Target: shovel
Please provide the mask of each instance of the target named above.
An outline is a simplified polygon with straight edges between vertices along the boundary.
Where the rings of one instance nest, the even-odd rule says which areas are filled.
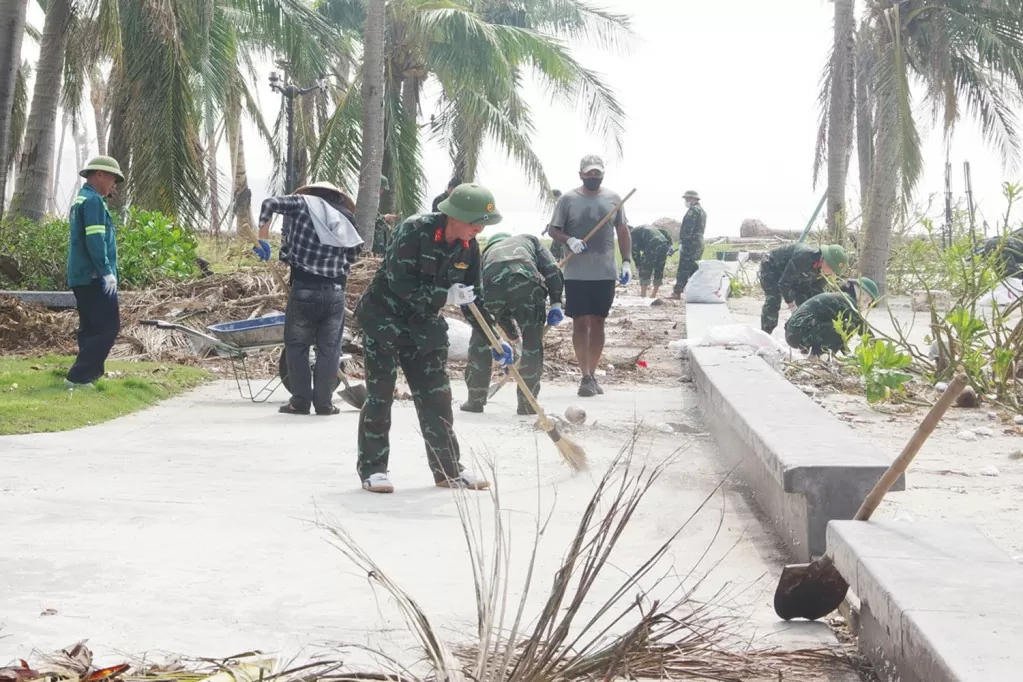
[[[831,557],[825,555],[810,563],[785,566],[774,596],[774,607],[777,615],[787,621],[794,618],[818,619],[839,608],[850,586],[840,574]],[[953,381],[926,415],[901,453],[866,497],[853,519],[857,521],[867,521],[895,482],[906,470],[941,418],[968,383],[966,374],[958,374]]]

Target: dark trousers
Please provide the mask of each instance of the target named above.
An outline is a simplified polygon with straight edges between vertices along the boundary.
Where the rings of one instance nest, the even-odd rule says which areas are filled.
[[[384,345],[366,334],[364,341],[364,360],[368,396],[360,414],[358,438],[358,474],[363,481],[373,473],[387,473],[389,463],[389,435],[397,372],[400,366],[409,385],[427,451],[428,462],[436,483],[459,476],[461,472],[459,446],[453,430],[452,394],[447,371],[448,347],[421,350],[409,336],[399,336],[396,343]]]
[[[79,327],[77,333],[77,339],[79,351],[75,361],[66,376],[69,381],[80,384],[90,383],[104,376],[105,372],[105,362],[114,344],[120,328],[119,304],[117,294],[108,295],[103,292],[101,280],[95,279],[88,285],[72,287],[79,316]]]
[[[345,294],[343,285],[330,283],[310,283],[295,279],[286,309],[284,337],[286,358],[292,394],[291,403],[297,409],[308,410],[311,405],[319,410],[327,409],[332,403],[331,395],[337,385],[345,312]],[[309,352],[312,345],[316,345],[316,359],[314,371],[310,371]]]

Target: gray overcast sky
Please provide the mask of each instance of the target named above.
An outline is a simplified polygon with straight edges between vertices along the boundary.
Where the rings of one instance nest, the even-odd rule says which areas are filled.
[[[595,4],[633,15],[636,35],[627,54],[616,56],[578,45],[573,52],[586,65],[604,75],[625,107],[627,131],[623,158],[613,159],[603,139],[587,133],[580,113],[570,106],[552,105],[534,88],[529,93],[537,129],[533,140],[553,186],[565,189],[578,184],[578,161],[585,153],[602,153],[608,162],[606,185],[623,194],[633,187],[638,189],[627,210],[633,225],[666,215],[681,216],[681,193],[690,188],[700,191],[708,216],[708,234],[737,234],[742,219],[755,216],[775,228],[801,229],[814,210],[823,188],[813,190],[811,173],[818,115],[816,102],[821,71],[831,40],[832,3],[822,0],[727,0],[594,0]],[[982,144],[975,124],[969,119],[962,122],[951,152],[954,192],[963,194],[962,161],[971,161],[975,194],[991,223],[1005,207],[999,193],[1002,180],[1018,180],[1017,169],[1003,170],[997,157]],[[491,148],[482,160],[479,181],[494,190],[499,208],[508,218],[498,229],[540,231],[548,218],[519,170]],[[927,194],[942,191],[944,153],[940,133],[925,135],[927,168],[916,201],[925,203]],[[265,150],[252,132],[247,136],[250,182],[257,202],[263,198],[269,169]],[[429,179],[427,198],[442,191],[451,171],[445,150],[429,144],[424,157]],[[256,88],[269,120],[275,115],[279,101],[262,79]],[[858,197],[856,161],[850,169],[850,201]],[[35,45],[26,40],[25,57],[35,59]],[[73,178],[62,172],[63,193],[69,191]],[[42,16],[36,7],[31,20],[41,29]],[[74,164],[72,153],[65,152],[65,169]],[[427,116],[436,108],[431,100],[424,107]],[[930,121],[929,112],[921,110],[918,120]],[[941,213],[938,201],[932,212]]]

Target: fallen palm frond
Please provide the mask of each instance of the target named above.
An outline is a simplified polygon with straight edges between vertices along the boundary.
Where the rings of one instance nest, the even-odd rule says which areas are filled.
[[[759,679],[811,681],[813,674],[856,667],[845,654],[828,649],[787,651],[751,648],[740,631],[743,622],[727,604],[736,596],[725,589],[703,602],[695,594],[717,563],[693,580],[697,567],[709,554],[710,545],[683,577],[669,569],[653,576],[675,540],[720,491],[723,479],[674,533],[630,571],[621,568],[630,558],[611,557],[645,495],[679,453],[657,465],[637,464],[634,456],[639,428],[597,483],[537,616],[526,616],[534,581],[540,544],[554,511],[542,512],[538,498],[533,547],[526,566],[525,581],[517,600],[511,596],[511,546],[498,484],[492,487],[489,495],[454,495],[469,552],[476,598],[477,623],[476,642],[447,645],[413,597],[392,581],[341,525],[321,520],[317,524],[329,533],[334,545],[394,600],[425,656],[426,672],[415,671],[376,650],[381,659],[394,665],[394,673],[417,682],[470,679],[476,682],[535,682],[647,677],[743,681]],[[601,574],[609,566],[625,577],[617,580]],[[493,536],[488,542],[482,523],[489,515]]]

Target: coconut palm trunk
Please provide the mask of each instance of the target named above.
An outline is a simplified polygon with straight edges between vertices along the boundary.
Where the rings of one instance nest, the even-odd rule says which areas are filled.
[[[855,109],[854,104],[855,70],[855,0],[834,0],[835,9],[834,24],[834,45],[832,55],[828,132],[828,161],[827,224],[830,241],[837,243],[843,243],[845,228],[846,192]]]
[[[8,169],[6,162],[10,155],[9,140],[11,121],[17,77],[21,64],[21,46],[24,33],[28,0],[4,0],[0,5],[0,219],[3,215]]]
[[[57,214],[57,195],[62,167],[62,160],[66,139],[66,134],[71,118],[66,110],[61,118],[61,131],[52,172],[51,174],[50,193],[48,200],[47,209],[51,214]]]
[[[26,130],[26,136],[17,167],[15,190],[11,206],[12,214],[32,220],[39,220],[44,216],[49,188],[48,182],[53,162],[56,130],[66,43],[71,14],[71,0],[51,0],[47,11],[42,38],[31,107]]]
[[[856,80],[855,106],[856,110],[856,133],[860,190],[861,213],[865,215],[871,191],[871,177],[874,161],[874,134],[873,113],[874,99],[871,84],[873,76],[873,59],[869,37],[869,26],[865,23],[861,26],[857,39]]]
[[[236,233],[240,236],[246,236],[252,231],[254,223],[252,212],[252,192],[248,185],[244,146],[241,121],[241,111],[239,106],[236,116],[233,112],[228,117],[227,131],[232,168],[232,186],[233,208],[236,219]]]
[[[891,235],[899,188],[899,166],[890,155],[880,151],[897,149],[900,143],[899,126],[896,107],[886,99],[893,96],[889,93],[877,93],[877,131],[876,144],[879,151],[874,156],[870,184],[870,195],[867,201],[864,241],[860,253],[860,274],[875,280],[882,295],[886,292],[886,275],[890,249]]]
[[[363,71],[362,86],[363,106],[362,139],[363,143],[356,217],[356,226],[360,235],[367,244],[372,244],[379,201],[380,181],[384,148],[384,46],[386,14],[386,0],[366,0],[366,20],[363,41]]]

